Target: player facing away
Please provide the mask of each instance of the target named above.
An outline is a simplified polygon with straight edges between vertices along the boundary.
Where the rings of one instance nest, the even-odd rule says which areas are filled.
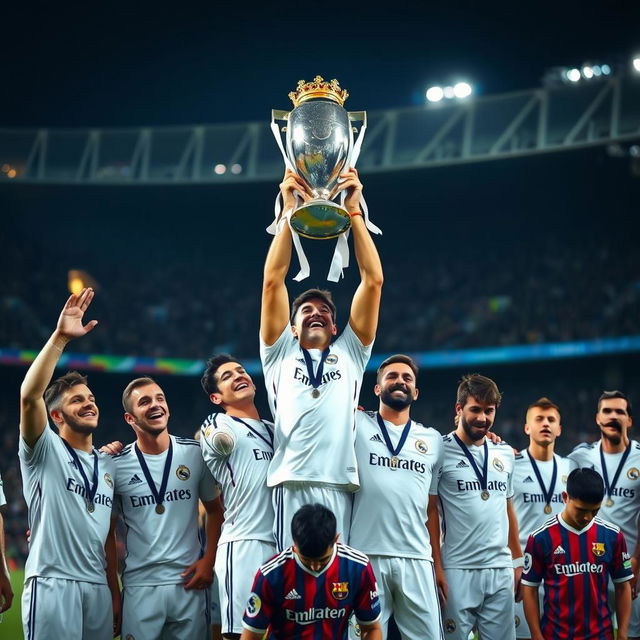
[[[569,455],[580,467],[592,467],[602,476],[605,488],[605,496],[598,516],[608,521],[616,523],[622,529],[631,559],[632,568],[635,578],[632,584],[632,594],[637,592],[640,562],[640,539],[638,535],[640,503],[640,443],[630,439],[628,431],[632,426],[632,407],[629,399],[622,391],[604,391],[598,400],[597,411],[595,420],[600,432],[600,438],[596,443],[578,445]],[[640,639],[640,598],[635,598],[632,602],[632,611],[629,626],[629,638],[636,640]],[[610,583],[610,604],[612,604],[613,588]]]
[[[437,583],[444,604],[445,638],[455,640],[466,640],[475,625],[481,638],[507,640],[515,639],[514,600],[522,567],[522,554],[519,542],[517,522],[512,503],[514,455],[510,446],[503,442],[495,444],[486,437],[493,424],[501,395],[494,381],[478,374],[465,375],[457,389],[456,415],[457,429],[443,438],[444,448],[437,487],[438,495],[430,495],[427,524],[432,544]],[[441,549],[437,544],[440,534],[440,522],[442,534]]]
[[[566,505],[561,513],[551,518],[531,535],[526,546],[524,572],[522,577],[524,608],[532,640],[613,640],[614,634],[608,602],[608,580],[610,576],[615,586],[615,605],[618,622],[618,640],[628,640],[627,630],[631,606],[631,581],[633,577],[630,561],[623,534],[619,528],[597,516],[605,492],[601,476],[591,468],[574,469],[568,476],[566,491],[562,493]],[[540,620],[538,588],[544,580],[544,612]]]
[[[113,458],[116,469],[116,506],[126,526],[126,558],[122,575],[123,593],[122,638],[205,639],[210,634],[208,589],[212,583],[216,541],[220,523],[216,516],[220,511],[217,487],[202,457],[199,443],[194,439],[171,436],[168,431],[169,409],[164,392],[152,378],[145,377],[132,380],[124,390],[122,398],[125,419],[136,434],[136,439]],[[198,523],[199,499],[207,512],[206,536],[207,544],[203,554]]]
[[[374,393],[379,399],[378,412],[358,412],[356,416],[356,452],[361,484],[360,490],[355,494],[349,544],[367,554],[376,575],[381,609],[381,623],[383,638],[387,637],[388,620],[393,615],[403,640],[440,640],[444,638],[428,531],[425,526],[429,493],[436,493],[442,446],[441,433],[410,419],[410,406],[418,397],[417,379],[418,367],[410,357],[399,354],[387,358],[378,369]],[[375,525],[371,522],[375,513]]]
[[[4,524],[2,515],[0,512],[0,615],[11,607],[14,596],[10,580],[9,570],[6,562],[5,547]],[[0,507],[6,505],[6,500],[3,488],[2,478],[0,476]]]
[[[294,515],[291,525],[293,546],[277,555],[260,567],[255,577],[244,615],[242,640],[261,640],[268,628],[267,640],[346,640],[348,636],[349,617],[354,613],[364,640],[381,640],[382,635],[379,623],[380,609],[374,573],[366,555],[338,541],[335,515],[320,503],[301,507]]]
[[[529,447],[516,455],[513,484],[514,491],[513,504],[518,521],[521,549],[525,548],[529,535],[552,516],[561,512],[564,506],[563,495],[569,473],[576,467],[576,463],[554,453],[555,440],[561,435],[561,420],[559,407],[543,396],[527,408],[524,430],[529,437]],[[515,616],[516,636],[519,640],[532,638],[524,614],[522,601],[515,603]]]
[[[224,519],[218,543],[215,568],[219,589],[223,637],[237,640],[242,632],[242,617],[256,569],[276,553],[273,535],[274,518],[271,491],[266,482],[268,467],[273,455],[273,424],[260,418],[254,403],[256,388],[250,376],[238,360],[228,355],[220,355],[210,358],[202,378],[202,386],[213,404],[223,410],[210,415],[202,424],[200,441],[205,462],[221,488],[224,507]]]
[[[275,537],[279,551],[290,545],[290,523],[293,515],[302,504],[319,502],[330,508],[337,518],[339,532],[348,540],[352,493],[359,485],[354,446],[354,418],[363,372],[370,356],[377,326],[383,275],[379,257],[359,209],[362,187],[354,168],[343,174],[340,188],[348,191],[344,205],[350,213],[355,250],[361,281],[354,295],[347,325],[337,340],[336,310],[329,292],[316,289],[306,291],[294,301],[289,316],[289,299],[285,280],[291,260],[291,230],[287,225],[273,240],[265,262],[261,314],[261,357],[270,406],[275,419],[275,453],[269,469],[268,485],[274,487]],[[287,172],[281,186],[285,210],[295,206],[295,191],[309,199],[304,182],[292,172]]]
[[[84,376],[72,371],[57,379],[47,388],[59,359],[68,342],[91,331],[98,324],[94,319],[83,326],[83,317],[93,298],[92,289],[85,289],[78,295],[71,295],[62,310],[55,330],[28,370],[20,389],[20,426],[19,457],[31,533],[29,554],[26,563],[22,607],[24,637],[30,640],[61,638],[108,640],[119,631],[120,600],[116,569],[115,539],[110,528],[113,503],[114,465],[110,457],[99,454],[93,447],[93,434],[98,425],[99,413],[95,398]],[[49,417],[58,433],[48,426]]]

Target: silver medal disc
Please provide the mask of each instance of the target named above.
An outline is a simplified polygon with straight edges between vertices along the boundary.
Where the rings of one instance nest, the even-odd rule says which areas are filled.
[[[320,396],[320,392],[319,389],[315,388],[314,388],[311,393],[311,394],[313,398],[317,398]]]
[[[480,495],[483,501],[484,500],[488,500],[490,496],[489,492],[487,490],[483,490]]]
[[[95,510],[95,506],[93,502],[87,502],[87,507],[86,505],[87,510],[89,513],[93,513]]]
[[[155,508],[155,512],[158,514],[162,514],[165,512],[165,508],[163,504],[157,504]]]

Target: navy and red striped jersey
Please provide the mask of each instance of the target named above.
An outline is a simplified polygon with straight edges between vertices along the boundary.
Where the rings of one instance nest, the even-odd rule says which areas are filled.
[[[365,624],[375,622],[381,614],[374,573],[366,555],[348,546],[338,542],[335,546],[332,558],[320,572],[316,573],[305,567],[291,548],[285,550],[264,564],[257,572],[243,619],[243,626],[256,633],[263,633],[269,628],[268,640],[340,640],[348,638],[348,620],[353,611],[359,623]]]
[[[544,580],[544,611],[541,621],[543,637],[558,640],[614,640],[613,629],[607,596],[609,575],[615,583],[627,581],[633,577],[630,560],[623,535],[617,526],[596,517],[583,530],[577,530],[567,524],[559,513],[530,535],[525,551],[522,584],[536,587]]]

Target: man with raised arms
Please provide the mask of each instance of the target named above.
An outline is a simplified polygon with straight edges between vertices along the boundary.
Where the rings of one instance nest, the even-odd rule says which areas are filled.
[[[276,553],[273,535],[273,512],[271,490],[266,483],[268,467],[273,455],[273,424],[261,419],[254,403],[256,389],[251,378],[241,363],[229,355],[220,355],[210,358],[202,378],[202,386],[212,403],[223,410],[211,414],[202,424],[200,440],[204,460],[221,488],[224,507],[224,519],[218,542],[215,569],[219,588],[223,638],[238,639],[242,631],[242,617],[256,569]]]
[[[351,217],[355,251],[361,280],[353,298],[348,323],[337,340],[336,310],[329,292],[316,289],[308,290],[296,298],[289,313],[289,298],[285,281],[291,258],[292,236],[287,224],[273,240],[265,262],[261,314],[261,356],[270,406],[275,419],[275,450],[268,477],[268,485],[274,488],[275,536],[278,549],[289,547],[291,517],[303,504],[320,502],[335,514],[339,533],[347,540],[351,513],[351,494],[359,485],[354,446],[354,417],[363,373],[370,356],[377,326],[383,276],[380,260],[359,208],[362,186],[354,168],[343,174],[340,188],[348,190],[344,205]],[[285,212],[294,206],[296,192],[309,199],[304,182],[292,172],[286,172],[281,188]]]
[[[132,380],[124,390],[122,398],[125,419],[136,434],[136,440],[115,456],[117,507],[125,523],[127,553],[122,577],[123,589],[123,614],[122,637],[175,640],[207,638],[209,634],[209,614],[208,591],[212,581],[217,535],[220,525],[221,508],[215,483],[203,460],[198,442],[193,439],[173,436],[168,433],[169,408],[163,390],[152,378],[145,377]],[[203,554],[198,523],[199,499],[207,512],[206,536],[207,544]]]
[[[513,504],[518,520],[521,549],[525,548],[529,535],[551,517],[561,512],[564,506],[562,494],[566,489],[567,478],[572,469],[576,467],[576,463],[554,453],[555,442],[562,430],[559,407],[543,396],[527,408],[524,430],[529,437],[529,447],[516,455],[513,483],[514,493]],[[515,615],[516,637],[520,639],[530,639],[531,635],[526,621],[522,601],[515,604]]]
[[[378,412],[358,412],[356,416],[356,450],[361,487],[355,495],[349,544],[368,555],[376,576],[382,614],[380,620],[383,638],[387,637],[388,623],[392,613],[403,640],[440,640],[444,637],[428,532],[425,526],[429,495],[436,492],[442,445],[441,433],[410,419],[410,406],[418,397],[417,381],[418,367],[410,357],[399,354],[387,358],[378,369],[374,394],[380,398]]]
[[[443,438],[444,448],[437,488],[438,495],[430,495],[427,525],[432,543],[437,583],[444,605],[444,628],[447,639],[466,640],[475,625],[481,638],[507,640],[515,640],[514,597],[518,588],[523,559],[519,542],[517,521],[512,503],[514,455],[512,448],[503,442],[493,443],[486,436],[493,424],[501,395],[494,381],[479,374],[465,375],[458,387],[455,407],[457,429]],[[440,519],[442,519],[442,546],[437,545],[440,534]]]
[[[638,534],[640,523],[640,443],[629,438],[628,432],[633,423],[631,402],[625,394],[618,390],[603,392],[598,401],[595,420],[600,432],[600,438],[596,443],[578,445],[568,456],[581,467],[592,467],[604,478],[605,496],[598,516],[621,527],[630,554],[633,573],[632,592],[636,595],[640,569],[640,538]],[[629,640],[640,640],[640,598],[635,597],[632,603],[631,618],[629,624]],[[609,599],[613,603],[614,589],[610,583]]]
[[[85,289],[78,295],[71,295],[62,310],[55,330],[28,370],[20,389],[20,429],[19,454],[24,496],[29,509],[30,549],[25,568],[25,585],[22,598],[23,635],[30,640],[61,638],[108,640],[119,631],[120,601],[116,570],[115,541],[110,527],[113,503],[114,465],[110,457],[99,454],[93,447],[93,434],[98,425],[99,411],[85,377],[73,371],[57,379],[47,388],[59,359],[69,341],[84,335],[97,326],[95,319],[83,326],[83,317],[93,298],[93,290]],[[49,417],[58,432],[48,426]],[[110,571],[107,579],[107,557]]]

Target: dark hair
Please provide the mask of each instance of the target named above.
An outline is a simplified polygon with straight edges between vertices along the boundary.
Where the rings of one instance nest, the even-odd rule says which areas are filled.
[[[469,397],[473,397],[477,400],[486,404],[493,404],[499,407],[502,397],[502,395],[494,381],[489,378],[479,374],[476,373],[472,374],[466,374],[460,381],[457,391],[457,402],[460,406],[464,407]]]
[[[600,474],[591,468],[585,467],[575,469],[570,473],[567,479],[566,488],[567,495],[571,498],[580,500],[585,503],[590,504],[597,504],[602,502],[605,491],[603,480]]]
[[[126,386],[123,392],[122,399],[122,403],[123,407],[126,412],[131,412],[130,397],[134,389],[138,387],[147,385],[152,384],[157,384],[155,380],[148,376],[134,379]]]
[[[409,356],[402,354],[395,354],[385,359],[378,368],[376,374],[376,381],[379,385],[380,378],[381,380],[383,370],[388,366],[395,363],[402,363],[408,365],[411,369],[416,379],[417,379],[419,369],[414,360]]]
[[[225,364],[231,362],[240,364],[239,360],[228,354],[217,354],[207,360],[206,367],[201,379],[201,385],[208,397],[213,393],[219,392],[218,386],[215,375],[220,367]]]
[[[631,402],[627,395],[621,391],[617,390],[613,390],[609,391],[604,391],[601,395],[598,400],[598,411],[600,411],[602,400],[619,398],[625,400],[627,404],[627,412],[630,417],[632,416],[632,409]]]
[[[44,400],[48,411],[54,410],[59,408],[61,398],[66,391],[79,384],[87,384],[87,377],[76,371],[70,371],[53,381],[44,393]]]
[[[336,307],[333,301],[331,292],[327,290],[315,289],[309,289],[301,294],[293,301],[292,306],[290,322],[294,324],[296,315],[300,307],[307,301],[313,299],[321,299],[330,309],[332,319],[335,325],[336,319]]]
[[[333,513],[323,505],[317,503],[304,505],[294,514],[291,524],[291,532],[294,543],[301,554],[309,558],[317,558],[323,555],[336,538],[336,519]]]
[[[535,408],[539,408],[544,410],[555,409],[560,415],[560,410],[558,406],[546,397],[542,397],[537,400],[528,406],[527,412],[531,409]]]

